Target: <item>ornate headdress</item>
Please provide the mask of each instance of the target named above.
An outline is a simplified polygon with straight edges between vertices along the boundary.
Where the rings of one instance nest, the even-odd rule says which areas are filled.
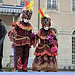
[[[30,20],[32,13],[32,9],[33,9],[32,5],[34,4],[34,1],[30,1],[30,3],[26,0],[24,0],[25,4],[25,5],[22,10],[21,18],[29,19]]]
[[[45,8],[43,8],[43,12],[39,7],[38,13],[39,12],[41,20],[42,26],[47,25],[45,24],[49,24],[50,27],[51,25],[51,19],[49,15],[45,14],[44,13]]]
[[[45,8],[43,8],[43,12],[39,7],[38,13],[39,12],[41,20],[44,16],[44,12]]]
[[[34,1],[30,1],[30,3],[26,0],[24,0],[25,4],[25,5],[22,11],[27,10],[31,11],[32,12],[33,7],[32,6],[34,3]]]

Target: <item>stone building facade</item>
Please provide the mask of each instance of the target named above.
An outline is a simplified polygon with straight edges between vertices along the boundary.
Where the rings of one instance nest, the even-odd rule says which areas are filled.
[[[38,10],[39,5],[41,9],[45,8],[45,13],[49,15],[50,15],[50,16],[52,19],[52,24],[51,28],[56,32],[56,35],[58,39],[58,51],[59,55],[57,56],[58,68],[62,68],[66,67],[67,69],[69,68],[73,68],[71,69],[75,68],[75,0],[34,0],[33,10],[33,14],[30,23],[31,21],[33,28],[34,26],[33,31],[35,33],[37,33],[38,29],[38,25],[39,23],[39,28],[41,28],[40,17],[39,19]],[[3,24],[4,24],[8,32],[10,31],[12,27],[11,28],[11,23],[14,19],[14,22],[18,21],[20,19],[19,17],[20,13],[15,14],[14,12],[14,16],[12,13],[8,14],[9,13],[4,13],[0,12],[0,16],[3,20]],[[7,33],[4,43],[4,51],[3,64],[4,68],[10,61],[10,55],[12,55],[12,52],[11,43],[8,37],[8,35]],[[3,0],[4,4],[8,5],[12,5],[15,6],[15,4],[19,6],[23,5],[22,4],[22,2],[21,4],[22,0]],[[33,58],[34,60],[34,56],[33,54],[35,49],[32,47],[30,51],[29,65],[31,66],[32,62]],[[3,3],[0,3],[0,7],[2,4]]]

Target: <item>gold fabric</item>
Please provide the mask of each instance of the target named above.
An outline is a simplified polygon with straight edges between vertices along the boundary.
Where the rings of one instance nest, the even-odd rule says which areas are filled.
[[[56,58],[52,58],[51,56],[50,59],[48,59],[48,56],[46,55],[43,56],[44,60],[46,61],[43,64],[41,64],[41,56],[39,56],[37,57],[37,63],[35,62],[36,58],[34,60],[32,65],[32,69],[33,71],[57,72],[58,71],[58,68],[57,68],[57,61],[56,61]],[[50,63],[48,63],[48,60],[50,60]],[[53,60],[55,61],[53,62]],[[55,63],[54,62],[55,62]]]

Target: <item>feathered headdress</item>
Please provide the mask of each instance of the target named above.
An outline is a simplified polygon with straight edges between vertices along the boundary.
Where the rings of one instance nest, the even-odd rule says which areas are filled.
[[[24,0],[25,4],[25,5],[23,9],[23,10],[26,9],[32,11],[33,7],[32,6],[34,3],[34,1],[30,1],[30,3],[26,0]]]
[[[41,20],[44,16],[44,12],[45,8],[43,8],[43,12],[40,7],[38,11],[40,15]]]
[[[49,15],[45,14],[44,13],[45,8],[44,7],[42,11],[41,8],[37,8],[40,9],[38,11],[40,15],[42,26],[47,25],[45,24],[48,23],[49,24],[50,27],[51,25],[51,17]],[[45,23],[45,20],[47,17],[48,21],[48,22],[47,21],[47,19]]]

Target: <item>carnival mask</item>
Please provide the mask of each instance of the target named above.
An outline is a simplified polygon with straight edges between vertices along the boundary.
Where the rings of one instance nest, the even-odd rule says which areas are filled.
[[[44,25],[44,29],[47,30],[49,29],[49,27],[45,27]]]
[[[32,6],[34,3],[34,1],[30,1],[30,3],[26,0],[24,0],[25,4],[25,5],[22,10],[21,16],[20,17],[26,21],[31,19],[32,13],[32,8],[33,10]]]
[[[30,21],[28,19],[24,19],[22,20],[26,23]]]
[[[42,26],[47,25],[51,26],[51,20],[49,18],[45,17],[41,19]]]
[[[45,8],[44,7],[42,11],[39,7],[38,13],[40,14],[41,22],[42,26],[48,25],[51,26],[51,19],[49,15],[45,14],[44,13]]]
[[[26,18],[24,19],[30,20],[32,15],[32,12],[28,10],[24,11],[23,11],[21,15],[21,18]]]

